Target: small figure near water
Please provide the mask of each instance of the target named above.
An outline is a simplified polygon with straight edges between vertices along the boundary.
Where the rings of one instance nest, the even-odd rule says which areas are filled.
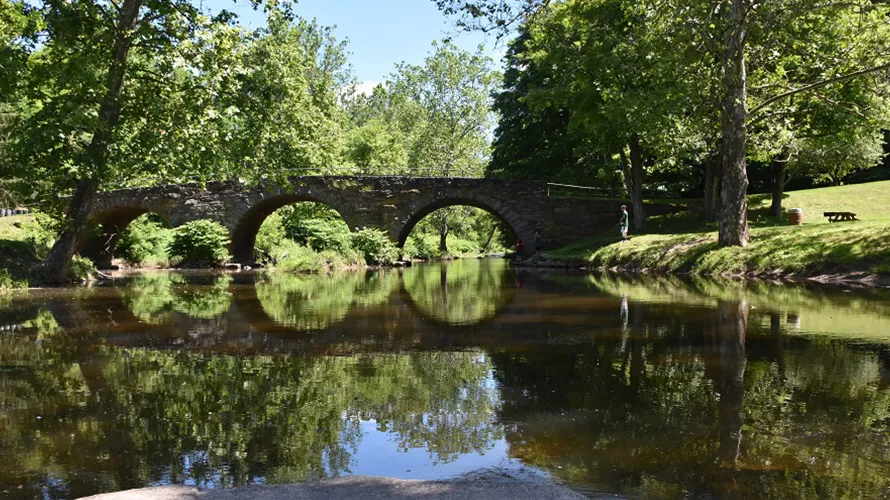
[[[515,247],[515,257],[516,261],[521,261],[523,252],[523,242],[521,239],[517,239]]]
[[[623,241],[628,240],[629,216],[626,207],[626,205],[622,205],[621,208],[620,229],[620,233]]]

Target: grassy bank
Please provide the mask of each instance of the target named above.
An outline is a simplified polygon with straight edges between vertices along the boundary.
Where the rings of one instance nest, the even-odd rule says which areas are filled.
[[[23,227],[29,223],[33,223],[34,215],[18,215],[0,218],[0,288],[13,288],[21,286],[27,286],[27,282],[35,282],[34,271],[39,262],[31,244],[26,240],[27,232]]]
[[[890,274],[890,197],[885,194],[890,188],[890,181],[866,184],[792,192],[786,195],[784,207],[801,207],[804,212],[806,224],[794,227],[765,215],[770,199],[761,195],[751,196],[751,243],[746,247],[719,248],[717,244],[716,225],[699,223],[694,216],[686,214],[653,219],[648,225],[648,233],[634,235],[628,242],[618,241],[616,230],[536,257],[529,263],[541,265],[554,264],[578,265],[595,268],[613,268],[711,276],[715,275],[780,276],[815,275]],[[822,216],[822,211],[851,211],[864,220],[830,224]]]

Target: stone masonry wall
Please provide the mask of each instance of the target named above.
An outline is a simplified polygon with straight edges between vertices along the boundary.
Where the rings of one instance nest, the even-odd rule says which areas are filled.
[[[104,233],[83,240],[80,252],[102,264],[108,264],[120,233],[133,219],[146,212],[156,212],[174,227],[190,221],[205,218],[217,221],[229,229],[232,237],[232,254],[236,261],[248,262],[252,260],[256,234],[265,218],[280,207],[302,201],[314,201],[327,204],[340,213],[352,231],[366,226],[385,230],[401,247],[417,222],[434,210],[453,205],[470,205],[488,210],[503,218],[523,241],[527,253],[535,252],[535,231],[539,232],[542,247],[551,248],[599,233],[617,224],[620,201],[576,198],[547,197],[547,184],[537,182],[509,181],[491,179],[315,176],[292,178],[289,186],[247,186],[236,183],[212,183],[203,188],[196,185],[172,185],[104,192],[100,193],[91,218],[103,226]],[[664,213],[673,209],[665,205],[647,206],[648,214]]]

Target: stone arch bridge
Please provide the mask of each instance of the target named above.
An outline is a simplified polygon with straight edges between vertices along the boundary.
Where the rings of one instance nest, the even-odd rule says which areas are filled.
[[[289,186],[250,186],[234,182],[211,183],[205,186],[191,185],[168,185],[99,192],[90,220],[100,225],[102,231],[84,237],[79,246],[80,253],[102,265],[110,265],[115,245],[121,233],[132,220],[145,213],[156,213],[173,227],[202,218],[218,221],[230,231],[232,256],[236,262],[252,263],[255,239],[261,224],[274,211],[288,204],[307,201],[324,203],[338,212],[352,230],[367,227],[382,229],[401,247],[418,221],[435,210],[452,205],[469,205],[489,211],[505,221],[517,237],[523,240],[527,254],[536,252],[535,232],[540,233],[540,247],[551,248],[601,232],[617,224],[620,200],[556,196],[550,196],[548,184],[540,182],[469,178],[330,176],[291,177]],[[647,208],[649,214],[669,212],[674,208],[668,205],[654,205]]]

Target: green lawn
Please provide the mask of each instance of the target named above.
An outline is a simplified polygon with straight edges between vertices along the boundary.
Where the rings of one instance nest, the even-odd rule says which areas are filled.
[[[795,273],[846,272],[890,273],[890,180],[874,183],[791,192],[787,193],[784,204],[786,208],[798,207],[804,209],[805,225],[792,226],[767,216],[769,196],[751,195],[751,242],[747,247],[718,248],[716,241],[716,224],[700,223],[693,214],[680,214],[648,220],[646,233],[634,235],[629,242],[618,242],[613,231],[551,252],[548,256],[561,260],[574,261],[592,266],[711,275],[743,274],[784,275]],[[822,216],[823,211],[854,211],[862,221],[829,224]]]
[[[34,220],[34,215],[15,215],[17,216],[0,217],[0,240],[23,240],[25,237],[25,231],[17,226]]]
[[[9,284],[5,282],[10,278],[15,281],[26,282],[31,278],[31,270],[38,261],[29,243],[25,241],[26,231],[17,226],[34,220],[34,215],[17,215],[19,216],[0,217],[0,271],[5,277],[0,280],[0,290]]]
[[[823,212],[838,211],[854,212],[862,220],[879,220],[890,221],[890,181],[881,181],[877,182],[786,192],[783,201],[783,208],[802,208],[805,224],[827,224],[828,220],[822,216]],[[751,218],[759,222],[766,217],[771,201],[771,195],[750,195],[749,200]]]

